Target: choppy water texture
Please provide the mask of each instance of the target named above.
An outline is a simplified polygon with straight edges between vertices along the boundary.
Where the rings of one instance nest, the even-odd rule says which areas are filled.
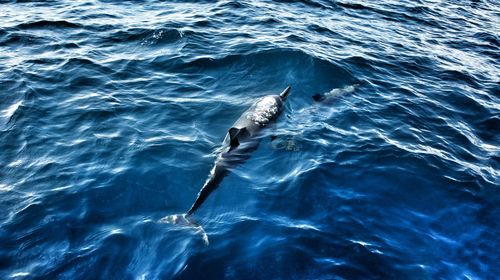
[[[496,1],[325,1],[317,0],[289,1],[76,1],[3,2],[0,8],[0,279],[10,279],[493,279],[499,276],[500,158],[500,4]],[[252,157],[230,174],[194,216],[210,237],[209,247],[192,229],[156,222],[163,216],[186,212],[212,167],[216,152],[230,124],[261,95],[277,93],[290,84],[293,88],[285,111],[268,133],[278,138],[265,137]],[[318,92],[330,98],[315,104],[311,97]]]

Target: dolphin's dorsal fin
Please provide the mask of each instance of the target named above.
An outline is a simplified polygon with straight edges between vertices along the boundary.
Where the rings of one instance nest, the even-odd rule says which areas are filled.
[[[230,140],[230,145],[231,149],[235,148],[235,147],[239,146],[239,141],[237,137],[232,137]]]
[[[229,134],[230,142],[230,146],[232,150],[234,148],[240,145],[239,141],[238,136],[242,133],[246,131],[246,128],[239,128],[231,127],[228,132]]]

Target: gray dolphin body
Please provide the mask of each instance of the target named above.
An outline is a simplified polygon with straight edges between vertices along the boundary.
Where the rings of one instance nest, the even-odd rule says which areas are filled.
[[[259,132],[269,124],[275,120],[283,110],[285,101],[292,87],[288,86],[285,90],[278,95],[269,95],[261,98],[246,111],[242,115],[232,126],[228,131],[224,140],[222,149],[218,156],[207,180],[199,192],[195,201],[187,213],[187,216],[192,215],[203,203],[212,191],[216,189],[226,175],[230,172],[231,168],[243,162],[250,157],[251,152],[257,148],[259,143]]]

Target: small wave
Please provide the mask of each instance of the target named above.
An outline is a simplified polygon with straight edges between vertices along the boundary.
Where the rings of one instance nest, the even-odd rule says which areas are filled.
[[[187,61],[180,60],[176,63],[175,70],[184,72],[201,71],[212,71],[224,68],[235,70],[238,69],[249,71],[255,70],[260,71],[266,70],[289,75],[304,75],[303,78],[307,77],[311,79],[316,79],[317,83],[324,82],[331,84],[340,81],[353,81],[354,77],[346,70],[337,64],[313,56],[300,50],[290,49],[279,49],[265,50],[241,54],[226,55],[221,57],[207,56],[195,57]]]
[[[48,38],[32,34],[29,34],[21,32],[8,32],[7,34],[2,37],[4,37],[0,42],[2,44],[12,46],[27,45],[31,47],[34,45],[43,45],[50,42]]]
[[[19,101],[14,103],[7,108],[2,111],[2,116],[6,119],[10,119],[22,103],[22,100]]]
[[[318,25],[319,24],[311,24],[309,27],[310,30],[314,32],[316,32],[320,34],[332,35],[336,34],[333,31],[326,27]]]
[[[500,49],[500,41],[498,37],[488,32],[478,32],[474,34],[473,37],[482,41],[488,44],[492,47],[494,47],[498,50],[499,47]]]
[[[89,58],[81,57],[71,57],[73,58],[66,59],[63,64],[58,67],[58,71],[65,73],[70,73],[74,71],[77,71],[81,69],[85,69],[85,71],[93,70],[97,73],[104,74],[113,73],[114,70],[95,60]]]
[[[5,109],[1,111],[3,117],[6,124],[9,123],[12,118],[20,106],[21,106],[23,102],[24,101],[20,100],[16,102],[15,102]]]
[[[124,43],[139,42],[144,45],[155,45],[172,43],[182,38],[183,37],[183,33],[176,29],[163,28],[155,29],[133,28],[134,29],[121,30],[111,34],[104,38],[103,42],[116,43]]]
[[[292,4],[299,3],[305,6],[306,7],[316,8],[325,9],[329,9],[330,7],[325,4],[321,1],[307,0],[280,0],[276,2],[279,2]]]
[[[83,27],[79,24],[67,21],[61,20],[53,20],[55,21],[47,20],[41,20],[37,21],[30,22],[24,23],[22,23],[16,26],[15,27],[15,28],[20,29],[58,29],[75,28],[79,28]]]

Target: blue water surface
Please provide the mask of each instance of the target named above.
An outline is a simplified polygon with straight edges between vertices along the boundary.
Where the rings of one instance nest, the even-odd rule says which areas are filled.
[[[0,279],[494,279],[500,276],[500,3],[494,0],[460,1],[257,0],[239,1],[0,1]],[[210,243],[207,247],[192,228],[156,222],[167,215],[184,213],[190,207],[209,172],[228,127],[260,96],[279,93],[288,85],[293,86],[285,110],[249,159],[236,168],[193,216],[208,234]],[[318,93],[329,97],[322,102],[314,102],[311,97]]]

